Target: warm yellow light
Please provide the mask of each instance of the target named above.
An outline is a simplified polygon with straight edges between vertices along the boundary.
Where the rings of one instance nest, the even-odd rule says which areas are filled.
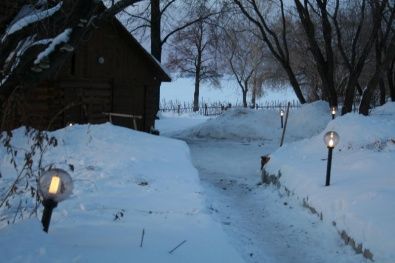
[[[324,136],[324,141],[327,147],[329,148],[333,148],[338,144],[339,140],[339,136],[336,132],[332,131],[328,131]]]
[[[51,179],[51,181],[48,191],[51,194],[57,194],[59,189],[60,183],[60,177],[58,176],[53,176]]]
[[[333,107],[331,112],[334,116],[336,113],[336,109],[337,108]]]

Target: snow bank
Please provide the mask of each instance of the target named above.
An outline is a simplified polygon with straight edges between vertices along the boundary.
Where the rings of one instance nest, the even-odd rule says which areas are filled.
[[[305,105],[298,109],[290,112],[284,146],[272,153],[270,162],[266,165],[266,170],[273,175],[281,171],[280,182],[298,197],[323,214],[324,221],[329,224],[336,224],[336,228],[340,231],[344,231],[365,249],[369,249],[373,254],[373,259],[377,262],[393,263],[395,258],[395,230],[394,226],[395,218],[395,175],[395,103],[388,103],[381,107],[374,109],[369,117],[351,113],[331,120],[328,104],[323,101]],[[273,142],[280,141],[281,131],[279,113],[274,111],[258,111],[247,109],[233,109],[218,117],[184,131],[177,133],[181,137],[210,137],[216,139],[243,140],[269,140]],[[324,187],[328,152],[323,140],[324,133],[331,130],[336,131],[340,136],[340,141],[333,153],[333,160],[330,187]]]
[[[295,111],[291,111],[289,115],[285,142],[300,140],[304,138],[308,138],[313,136],[321,132],[327,125],[331,118],[329,111],[329,107],[327,102],[322,101],[318,101],[309,104],[305,104]]]
[[[53,163],[56,167],[68,170],[74,179],[74,192],[71,198],[63,202],[55,209],[48,234],[43,233],[38,219],[25,220],[18,224],[5,227],[0,230],[0,246],[2,259],[8,262],[160,262],[244,262],[228,243],[219,223],[213,221],[205,208],[197,172],[191,163],[189,149],[183,142],[137,132],[107,124],[102,125],[77,125],[50,133],[58,138],[59,145],[44,155],[45,164]],[[0,180],[1,186],[12,180],[12,168],[5,156],[4,149],[0,148],[0,168],[3,176]],[[23,129],[15,130],[13,142],[21,151],[29,147],[28,141],[23,135]],[[143,229],[145,234],[142,248],[140,246]],[[183,244],[173,252],[168,253],[179,244]],[[74,172],[69,169],[69,164],[74,165]]]
[[[172,112],[159,112],[159,119],[155,123],[156,127],[160,132],[161,135],[167,136],[171,136],[179,133],[184,130],[189,129],[199,124],[203,123],[209,119],[209,117],[204,116],[197,113],[188,113],[180,114]]]
[[[345,230],[357,243],[362,243],[363,247],[368,249],[373,253],[375,262],[394,262],[395,256],[395,244],[394,240],[395,232],[394,224],[395,220],[395,177],[393,172],[395,168],[395,103],[389,103],[374,110],[371,116],[367,117],[356,114],[348,114],[331,121],[321,133],[311,138],[286,145],[278,150],[271,154],[271,159],[266,168],[269,173],[276,174],[280,170],[282,175],[280,179],[283,185],[300,197],[306,199],[312,207],[323,213],[324,220],[330,223],[335,222],[339,231]],[[339,145],[334,149],[331,179],[330,187],[325,187],[327,149],[323,142],[323,135],[330,130],[335,130],[340,136]],[[324,122],[323,120],[313,119],[315,121]]]
[[[282,131],[279,112],[272,110],[256,110],[245,108],[235,108],[227,111],[221,115],[189,130],[179,134],[180,137],[206,137],[218,139],[249,140],[276,140],[280,141]],[[311,104],[303,105],[299,109],[290,110],[287,130],[285,142],[295,141],[315,135],[324,129],[330,119],[328,104],[322,100]]]

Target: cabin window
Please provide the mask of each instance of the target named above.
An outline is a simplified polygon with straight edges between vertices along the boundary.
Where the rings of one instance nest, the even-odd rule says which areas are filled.
[[[104,64],[105,60],[104,57],[100,56],[99,58],[98,56],[97,62],[100,64]]]

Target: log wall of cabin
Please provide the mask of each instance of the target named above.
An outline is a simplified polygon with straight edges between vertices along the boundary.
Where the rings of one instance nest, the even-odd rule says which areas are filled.
[[[109,22],[91,33],[88,39],[84,40],[82,44],[74,53],[60,72],[58,79],[59,85],[65,87],[66,94],[68,94],[65,82],[70,83],[74,82],[76,86],[83,82],[105,83],[111,85],[111,93],[107,94],[111,100],[111,107],[105,107],[106,111],[142,116],[145,119],[137,120],[138,130],[149,131],[154,124],[155,112],[154,99],[153,101],[154,90],[159,88],[160,83],[155,76],[156,72],[152,65],[140,48],[129,39],[128,32],[125,32],[113,22]],[[133,128],[133,120],[126,118],[114,117],[112,123],[123,126]]]
[[[142,116],[143,120],[137,120],[138,130],[149,131],[154,124],[155,118],[155,108],[154,91],[160,87],[160,81],[155,77],[158,73],[147,56],[124,29],[119,26],[116,22],[110,21],[90,34],[88,38],[81,41],[81,45],[71,54],[69,59],[51,80],[46,81],[35,87],[25,87],[18,94],[18,103],[15,107],[14,113],[10,115],[10,120],[6,129],[12,129],[22,125],[27,125],[40,129],[47,129],[51,130],[61,128],[70,123],[102,123],[108,121],[108,117],[104,116],[103,112],[121,113]],[[129,119],[113,117],[113,123],[122,126],[133,128],[133,121]]]

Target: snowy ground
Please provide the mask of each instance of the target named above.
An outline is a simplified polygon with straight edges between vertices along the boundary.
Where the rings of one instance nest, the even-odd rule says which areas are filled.
[[[53,163],[57,168],[67,169],[73,177],[75,186],[73,196],[55,208],[48,235],[42,231],[38,218],[29,219],[10,226],[4,226],[0,231],[0,262],[235,262],[244,262],[230,244],[219,223],[214,221],[206,208],[196,169],[192,165],[188,147],[183,142],[137,132],[107,124],[102,125],[83,125],[70,127],[51,133],[58,138],[59,145],[44,155],[45,164]],[[9,184],[15,173],[4,150],[0,147],[1,186]],[[24,138],[22,128],[14,132],[12,144],[21,151],[28,148],[29,144]],[[143,229],[145,234],[142,247],[140,247]],[[10,211],[2,209],[0,215],[5,215]],[[70,171],[68,164],[74,165],[74,171]],[[181,244],[174,252],[169,252]]]
[[[59,145],[44,156],[45,163],[54,163],[58,168],[68,169],[71,163],[76,169],[71,173],[76,182],[73,197],[56,207],[49,234],[42,233],[38,219],[27,220],[12,226],[3,226],[0,230],[0,253],[5,262],[54,262],[54,257],[60,262],[214,262],[314,263],[321,262],[357,263],[369,261],[356,253],[340,239],[338,231],[344,231],[372,252],[375,262],[393,263],[395,247],[393,223],[395,219],[394,199],[395,129],[395,103],[390,103],[374,110],[370,118],[351,114],[331,120],[326,102],[316,102],[291,111],[284,146],[279,148],[281,130],[278,112],[243,109],[233,109],[214,119],[191,115],[179,116],[164,114],[157,124],[162,136],[153,136],[110,125],[87,125],[68,127],[53,133],[58,139]],[[331,187],[324,187],[327,151],[322,140],[323,134],[332,128],[341,135],[340,143],[334,152]],[[272,158],[265,169],[275,175],[280,169],[282,189],[260,185],[260,157],[269,153]],[[0,149],[0,187],[10,182],[13,170],[3,149]],[[13,143],[20,151],[29,146],[21,129],[15,132]],[[323,221],[302,206],[302,200],[308,197],[308,203],[323,215]],[[166,138],[165,136],[185,140],[190,148],[183,142]],[[288,197],[282,187],[287,187],[293,194]],[[143,229],[145,234],[143,246],[140,245]]]
[[[354,239],[356,243],[371,251],[378,262],[395,262],[395,230],[394,226],[395,218],[395,178],[394,174],[395,166],[395,103],[388,103],[383,106],[375,109],[369,117],[362,116],[357,114],[348,114],[331,121],[328,125],[320,134],[306,140],[287,145],[272,154],[267,170],[274,174],[280,170],[283,175],[281,179],[289,190],[301,198],[305,198],[311,206],[323,214],[324,221],[329,224],[334,221],[339,231],[344,231]],[[327,151],[323,146],[323,135],[330,130],[336,131],[340,136],[340,141],[333,154],[333,166],[330,187],[324,187]]]
[[[303,210],[298,202],[292,199],[280,196],[277,190],[273,187],[265,187],[257,185],[259,178],[258,171],[260,154],[269,152],[273,146],[256,142],[244,143],[228,141],[204,140],[192,140],[187,142],[191,148],[195,166],[197,167],[205,190],[206,201],[214,216],[223,226],[234,246],[247,262],[262,263],[297,263],[365,262],[362,258],[354,253],[349,247],[345,247],[335,230],[330,226],[322,224],[318,217],[312,215]]]
[[[177,129],[173,118],[173,132],[169,127],[164,134],[186,140],[191,148],[194,164],[198,169],[205,191],[208,205],[219,222],[223,224],[225,229],[247,262],[260,262],[265,258],[269,262],[365,262],[361,255],[356,253],[340,239],[339,232],[344,230],[359,244],[371,251],[376,262],[394,262],[395,236],[393,225],[395,213],[393,202],[395,193],[395,180],[393,176],[395,156],[394,124],[395,104],[390,103],[373,111],[372,116],[368,117],[351,114],[330,121],[327,103],[317,102],[291,112],[284,146],[277,150],[280,139],[279,117],[277,112],[259,112],[248,110],[233,110],[215,119],[211,119],[185,130]],[[255,185],[259,180],[259,155],[271,153],[271,160],[266,169],[272,173],[282,172],[281,183],[293,193],[291,198],[279,198],[279,191]],[[324,132],[334,129],[341,135],[341,142],[335,150],[331,187],[324,187],[327,151],[322,139]],[[303,198],[323,216],[323,222],[302,207]],[[161,120],[158,125],[159,129],[169,123],[169,117]]]

